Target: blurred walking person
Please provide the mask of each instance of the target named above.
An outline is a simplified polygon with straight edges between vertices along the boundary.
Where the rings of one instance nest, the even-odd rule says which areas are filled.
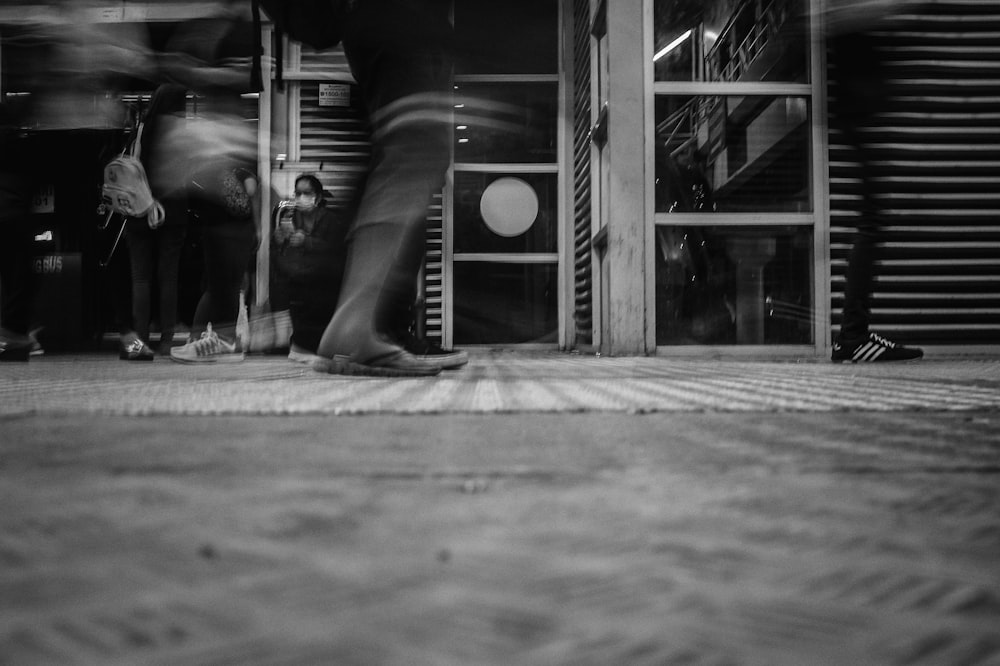
[[[34,341],[29,334],[33,287],[32,250],[33,234],[30,215],[30,197],[33,184],[30,177],[31,156],[27,138],[19,130],[24,115],[10,103],[0,98],[0,204],[0,361],[28,361]]]
[[[131,264],[132,292],[132,329],[121,338],[120,359],[133,361],[152,360],[154,355],[148,344],[150,329],[154,276],[158,294],[160,338],[158,353],[169,356],[177,317],[180,258],[188,228],[188,203],[185,188],[177,186],[170,164],[175,161],[169,154],[180,149],[174,140],[185,124],[187,89],[179,85],[163,84],[153,94],[136,138],[136,154],[146,170],[152,194],[163,206],[164,214],[162,221],[155,221],[152,217],[130,218],[127,223],[126,237]]]
[[[431,356],[414,356],[390,335],[400,303],[412,297],[420,267],[428,207],[434,194],[441,191],[450,159],[452,33],[447,0],[344,0],[340,2],[312,3],[314,17],[298,15],[304,5],[294,6],[272,0],[260,0],[270,16],[294,37],[303,27],[329,31],[332,43],[339,32],[351,71],[358,84],[372,130],[372,162],[348,238],[348,257],[337,309],[320,340],[316,368],[330,373],[387,376],[433,375],[441,371],[442,364]],[[321,31],[314,40],[309,35],[304,40],[317,46],[325,38]]]
[[[874,156],[870,132],[872,124],[888,105],[888,79],[885,60],[880,48],[877,30],[887,25],[900,8],[899,3],[882,0],[828,0],[825,18],[829,62],[833,84],[830,122],[841,134],[857,164],[861,187],[862,206],[848,261],[843,309],[840,332],[833,346],[832,357],[833,362],[877,362],[914,360],[923,357],[922,349],[902,346],[870,330],[871,312],[870,304],[874,277],[874,267],[879,245],[883,239],[883,210],[879,201],[873,166]]]
[[[222,156],[201,168],[192,180],[191,209],[203,249],[203,271],[205,287],[195,311],[190,338],[185,345],[171,349],[171,360],[184,363],[210,363],[243,361],[246,353],[236,333],[240,302],[240,292],[259,241],[257,223],[258,180],[248,164],[232,157]]]

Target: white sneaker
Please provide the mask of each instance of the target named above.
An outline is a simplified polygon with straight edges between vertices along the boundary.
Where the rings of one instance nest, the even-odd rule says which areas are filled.
[[[219,337],[212,329],[209,323],[206,331],[202,333],[200,339],[189,342],[182,346],[172,348],[170,352],[171,360],[182,363],[226,363],[243,361],[245,357],[244,351],[238,350],[235,343],[228,342]]]
[[[292,345],[290,348],[288,355],[288,360],[297,363],[308,365],[320,357],[313,353]]]

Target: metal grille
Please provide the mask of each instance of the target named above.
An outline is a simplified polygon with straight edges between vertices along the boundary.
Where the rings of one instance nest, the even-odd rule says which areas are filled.
[[[444,291],[443,286],[444,258],[443,250],[444,228],[443,195],[435,195],[428,212],[426,244],[426,253],[423,280],[424,293],[423,298],[425,336],[441,345],[443,334]]]
[[[590,161],[591,85],[590,0],[576,0],[573,10],[573,33],[574,42],[573,81],[574,153],[573,157],[574,197],[574,249],[575,277],[574,282],[576,342],[583,345],[593,344],[593,288],[591,253],[591,165]]]
[[[885,242],[878,259],[872,304],[872,326],[914,344],[998,344],[1000,337],[1000,91],[1000,3],[940,0],[912,9],[877,34],[887,62],[890,104],[870,128],[878,151],[876,163],[877,189],[886,213]],[[835,131],[830,136],[832,300],[834,332],[839,330],[846,264],[853,226],[861,204],[856,167]]]

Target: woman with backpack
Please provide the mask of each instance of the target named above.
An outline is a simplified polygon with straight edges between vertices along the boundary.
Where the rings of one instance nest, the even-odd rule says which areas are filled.
[[[132,328],[121,336],[120,359],[132,361],[151,361],[155,354],[148,345],[150,330],[154,276],[158,291],[160,340],[158,352],[162,355],[169,354],[177,317],[179,272],[180,259],[188,228],[188,203],[185,189],[176,187],[176,175],[172,172],[174,139],[185,123],[187,90],[180,85],[162,84],[153,94],[136,137],[135,153],[145,169],[153,197],[162,205],[164,214],[161,220],[154,215],[128,219],[126,231],[131,267],[132,299]]]

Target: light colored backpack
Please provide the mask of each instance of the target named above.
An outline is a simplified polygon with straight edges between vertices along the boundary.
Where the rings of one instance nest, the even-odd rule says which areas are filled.
[[[108,208],[120,214],[131,217],[147,217],[148,226],[155,229],[163,223],[165,216],[163,206],[153,197],[144,168],[138,157],[136,147],[141,137],[141,128],[134,144],[131,154],[123,154],[113,159],[105,166],[102,190],[102,201]]]

